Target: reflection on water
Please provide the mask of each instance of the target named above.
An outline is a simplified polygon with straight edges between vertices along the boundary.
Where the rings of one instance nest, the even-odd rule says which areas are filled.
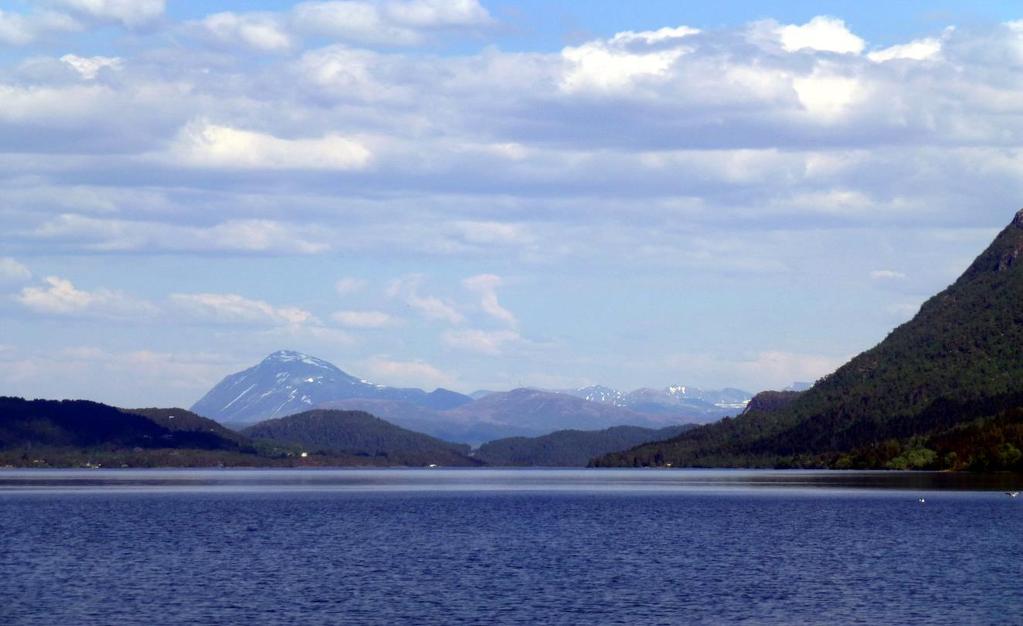
[[[1023,484],[1023,476],[1016,474],[978,474],[935,472],[760,470],[632,469],[414,469],[217,469],[205,470],[183,469],[66,470],[7,469],[0,471],[0,493],[118,491],[275,491],[279,490],[423,492],[560,491],[640,493],[661,492],[741,492],[840,493],[867,490],[883,492],[914,491],[1017,491]]]

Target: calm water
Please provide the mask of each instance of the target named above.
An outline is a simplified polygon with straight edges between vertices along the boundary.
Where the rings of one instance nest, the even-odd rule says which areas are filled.
[[[979,479],[945,474],[612,470],[62,471],[2,470],[0,478],[0,624],[416,623],[533,624],[819,623],[1023,624],[1023,497],[1011,499],[1001,491],[1019,486],[1017,477]]]

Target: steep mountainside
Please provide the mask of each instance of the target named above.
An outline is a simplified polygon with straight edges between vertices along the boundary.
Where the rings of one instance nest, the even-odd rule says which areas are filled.
[[[462,466],[479,465],[477,461],[468,457],[469,446],[442,441],[426,435],[404,429],[361,411],[313,410],[286,417],[268,420],[246,428],[242,434],[255,439],[302,446],[310,451],[321,451],[373,457],[386,457],[391,464],[416,465],[449,465]]]
[[[691,431],[674,439],[603,458],[596,463],[602,465],[770,465],[906,466],[963,468],[976,465],[1020,467],[1022,443],[1014,435],[1015,408],[1023,404],[1023,250],[1023,210],[954,284],[924,303],[916,317],[894,330],[881,344],[865,352],[779,408],[751,409],[740,417]],[[940,441],[961,440],[967,423],[977,428],[998,428],[1001,435],[995,440],[973,437],[980,449],[935,449]]]
[[[583,467],[592,459],[601,455],[623,450],[647,442],[666,439],[678,434],[696,425],[678,425],[655,430],[630,426],[620,426],[598,431],[563,430],[539,437],[516,437],[497,440],[483,444],[476,453],[475,457],[490,465],[513,466]]]
[[[268,356],[256,366],[228,376],[211,390],[191,408],[193,412],[223,423],[248,424],[264,419],[292,414],[311,409],[324,403],[353,398],[368,398],[403,402],[433,410],[450,409],[471,401],[469,397],[442,388],[429,393],[420,389],[387,387],[370,383],[347,374],[329,362],[294,351],[278,351]]]

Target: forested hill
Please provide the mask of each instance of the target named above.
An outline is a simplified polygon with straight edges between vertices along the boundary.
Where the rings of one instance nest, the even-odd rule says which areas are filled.
[[[313,410],[282,418],[267,420],[246,428],[242,432],[248,437],[280,444],[301,445],[311,452],[341,453],[386,458],[389,464],[410,465],[444,465],[469,466],[482,464],[468,456],[470,449],[468,445],[451,443],[399,427],[362,411]]]
[[[501,439],[482,444],[475,457],[491,465],[514,466],[584,467],[593,458],[610,452],[621,451],[642,443],[666,439],[696,426],[688,424],[655,429],[632,426],[619,426],[597,431],[564,430],[537,437],[514,437]]]
[[[859,355],[809,389],[776,408],[757,408],[756,398],[744,415],[694,430],[668,441],[645,445],[596,460],[593,464],[603,466],[675,464],[690,466],[793,466],[974,468],[979,469],[1023,468],[1023,432],[1017,407],[1023,406],[1023,257],[1023,214],[1022,210],[955,283],[923,304],[915,318],[894,330],[881,344]]]

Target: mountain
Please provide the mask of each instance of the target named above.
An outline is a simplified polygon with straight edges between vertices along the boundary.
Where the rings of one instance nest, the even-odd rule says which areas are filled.
[[[633,425],[647,427],[663,427],[675,420],[641,414],[625,408],[592,402],[565,394],[526,388],[520,388],[505,392],[495,392],[471,403],[444,412],[445,418],[466,423],[476,423],[505,426],[519,430],[523,434],[539,435],[565,429],[579,429],[590,430],[622,425]]]
[[[305,411],[328,402],[354,398],[367,398],[398,401],[433,410],[450,409],[472,401],[470,397],[440,388],[430,392],[412,388],[396,388],[376,385],[347,374],[329,362],[297,352],[283,350],[271,354],[254,367],[227,376],[192,407],[192,411],[223,423],[238,424],[250,424],[261,420]]]
[[[274,442],[280,444],[301,446],[310,451],[385,458],[392,465],[440,465],[471,466],[481,464],[468,456],[470,449],[468,445],[451,443],[396,426],[362,411],[314,410],[285,417],[267,420],[244,429],[243,434],[254,439]]]
[[[662,440],[676,435],[696,425],[677,425],[655,430],[632,426],[619,426],[597,431],[564,430],[537,437],[512,437],[484,443],[474,456],[490,465],[507,466],[539,466],[584,467],[593,458],[616,451],[621,451],[646,442]]]
[[[604,386],[596,385],[573,390],[564,390],[563,393],[594,402],[631,409],[636,412],[680,418],[690,421],[703,422],[714,421],[723,417],[736,414],[744,409],[752,394],[738,389],[707,390],[681,385],[675,385],[660,389],[650,388],[642,388],[627,392]]]
[[[1023,214],[1022,210],[954,284],[925,302],[913,319],[893,330],[883,342],[858,356],[805,391],[755,400],[742,416],[699,428],[667,441],[643,446],[596,460],[595,465],[705,465],[871,467],[916,467],[938,469],[1023,469],[1023,323]]]

